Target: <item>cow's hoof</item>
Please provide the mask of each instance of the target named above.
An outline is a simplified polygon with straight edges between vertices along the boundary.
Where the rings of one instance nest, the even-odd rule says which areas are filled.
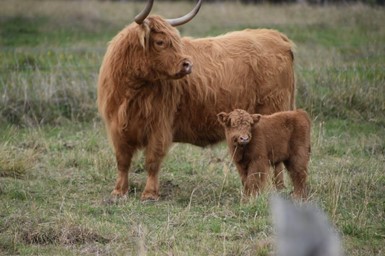
[[[119,193],[118,191],[114,190],[111,194],[111,195],[107,197],[102,200],[103,204],[108,205],[119,204],[117,203],[125,202],[127,199],[128,198],[127,193]]]
[[[155,193],[149,192],[143,192],[142,196],[141,197],[141,201],[145,203],[150,202],[154,202],[159,200],[159,195]]]
[[[126,197],[127,195],[127,191],[123,192],[125,191],[114,189],[111,193],[112,196],[119,197]]]

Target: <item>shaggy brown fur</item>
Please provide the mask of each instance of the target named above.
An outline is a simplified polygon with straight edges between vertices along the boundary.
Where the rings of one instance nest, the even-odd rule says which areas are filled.
[[[159,186],[158,175],[161,162],[173,142],[181,142],[204,146],[224,140],[224,133],[216,119],[216,114],[221,111],[230,111],[235,108],[242,108],[255,113],[269,114],[274,112],[293,109],[295,105],[295,83],[293,65],[292,43],[286,36],[276,31],[264,29],[238,31],[216,37],[201,39],[181,38],[177,30],[171,26],[160,16],[150,16],[140,25],[133,23],[125,28],[113,38],[109,45],[100,70],[98,85],[98,109],[105,123],[111,141],[115,150],[118,170],[118,176],[113,195],[125,195],[128,190],[128,172],[133,154],[139,149],[145,149],[145,168],[148,173],[147,182],[141,200],[154,199],[159,198]]]
[[[280,163],[283,162],[288,171],[294,187],[294,196],[298,198],[306,198],[306,190],[307,168],[310,156],[310,120],[306,112],[302,110],[280,112],[270,115],[250,114],[243,110],[237,109],[229,113],[222,112],[218,114],[218,119],[225,129],[226,138],[229,149],[237,168],[244,186],[244,191],[247,196],[260,193],[265,185],[269,170],[271,165],[275,166]]]

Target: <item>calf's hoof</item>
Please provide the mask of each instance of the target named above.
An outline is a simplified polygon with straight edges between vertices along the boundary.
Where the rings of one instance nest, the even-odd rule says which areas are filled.
[[[243,204],[247,204],[253,202],[258,198],[259,194],[260,193],[256,190],[244,190],[241,197],[241,203]]]
[[[279,192],[279,190],[283,190],[287,188],[286,187],[284,184],[278,184],[277,186],[276,184],[276,188]]]
[[[307,201],[308,197],[306,191],[298,192],[294,192],[296,191],[290,193],[292,198],[299,201]]]

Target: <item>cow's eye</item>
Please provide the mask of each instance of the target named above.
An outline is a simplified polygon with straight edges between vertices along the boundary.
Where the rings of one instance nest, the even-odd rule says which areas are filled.
[[[157,46],[161,47],[164,46],[164,41],[160,40],[159,40],[155,42]]]

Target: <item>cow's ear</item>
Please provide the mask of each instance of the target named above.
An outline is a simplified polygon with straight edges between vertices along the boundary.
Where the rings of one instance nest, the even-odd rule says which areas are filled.
[[[150,35],[150,31],[151,31],[148,23],[146,19],[140,26],[140,32],[138,34],[141,46],[145,49],[145,50],[149,48]]]
[[[228,118],[229,114],[224,112],[220,112],[222,113],[217,114],[218,121],[224,126],[226,126],[228,122]]]
[[[252,114],[251,116],[253,120],[254,124],[256,124],[260,121],[261,115],[259,114]]]

